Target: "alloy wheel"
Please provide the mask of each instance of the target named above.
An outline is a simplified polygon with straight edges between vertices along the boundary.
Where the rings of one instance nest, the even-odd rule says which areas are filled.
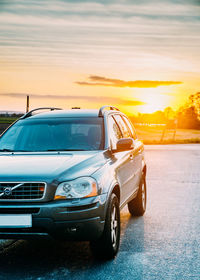
[[[111,215],[111,238],[113,247],[115,247],[117,242],[118,229],[118,225],[117,214],[116,207],[114,204],[113,207]]]

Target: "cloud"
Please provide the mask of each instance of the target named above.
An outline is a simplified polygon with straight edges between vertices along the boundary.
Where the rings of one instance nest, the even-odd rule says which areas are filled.
[[[53,68],[58,65],[69,68],[76,67],[85,69],[85,64],[92,69],[106,67],[112,69],[119,66],[129,72],[133,65],[136,72],[151,71],[152,67],[158,72],[163,71],[199,71],[199,65],[197,57],[199,53],[199,46],[198,42],[200,26],[198,6],[194,2],[185,0],[179,1],[166,0],[162,1],[157,0],[147,1],[142,0],[130,1],[119,0],[115,1],[62,1],[58,0],[52,1],[12,1],[0,0],[3,4],[0,8],[0,57],[9,63],[2,63],[1,72],[23,67],[29,68],[43,64]]]
[[[143,102],[142,101],[136,100],[123,99],[119,97],[110,97],[98,96],[100,97],[95,96],[79,95],[80,96],[66,95],[60,95],[52,94],[54,95],[45,94],[47,95],[43,94],[37,95],[38,94],[20,93],[0,93],[0,98],[1,96],[5,97],[22,98],[26,98],[27,95],[31,96],[30,97],[30,101],[32,98],[37,99],[45,99],[74,100],[86,101],[88,102],[101,104],[103,103],[107,103],[112,105],[131,106],[137,106],[147,104]]]
[[[162,73],[170,73],[180,77],[188,72],[195,72],[199,74],[199,33],[200,27],[199,8],[196,4],[198,0],[166,0],[161,1],[157,0],[147,1],[142,0],[92,1],[87,0],[67,1],[28,1],[24,0],[16,1],[0,0],[0,58],[1,62],[0,73],[6,75],[17,76],[19,72],[25,71],[32,76],[32,70],[44,66],[57,71],[56,67],[61,67],[67,69],[73,69],[72,72],[85,73],[85,68],[90,73],[103,71],[99,73],[113,73],[113,69],[119,69],[120,64],[120,72],[144,74],[151,73],[152,69],[158,75],[155,79],[162,79]]]
[[[117,87],[124,88],[122,87],[139,88],[155,88],[161,86],[166,86],[182,84],[182,82],[178,81],[159,81],[141,80],[131,81],[127,81],[116,79],[112,79],[104,77],[98,76],[90,76],[89,79],[91,81],[87,82],[75,82],[80,85],[95,86],[108,86]]]

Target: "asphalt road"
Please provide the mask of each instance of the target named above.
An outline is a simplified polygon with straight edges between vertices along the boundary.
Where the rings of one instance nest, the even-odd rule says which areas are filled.
[[[132,218],[125,207],[121,213],[122,233],[120,250],[118,256],[112,261],[104,262],[95,260],[90,252],[88,243],[29,242],[25,241],[18,241],[8,246],[0,251],[0,279],[85,279],[83,280],[126,279],[149,280],[154,279],[159,280],[163,279],[172,280],[200,280],[200,274],[200,155],[200,145],[173,145],[169,146],[146,146],[146,155],[148,166],[148,174],[147,178],[148,190],[148,206],[147,211],[144,217],[136,218]]]

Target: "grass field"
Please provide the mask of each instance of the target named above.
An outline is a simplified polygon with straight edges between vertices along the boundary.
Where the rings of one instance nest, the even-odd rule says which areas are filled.
[[[6,124],[4,123],[9,124],[10,124],[14,122],[17,118],[11,117],[0,117],[0,123],[2,124]]]
[[[165,133],[162,143],[164,144],[175,143],[200,143],[200,130],[186,129],[178,129],[176,130],[175,139],[173,139],[174,134],[174,130],[173,129],[171,130],[166,130]],[[156,144],[161,143],[161,139],[164,127],[162,126],[155,127],[143,126],[136,126],[136,129],[139,140],[140,139],[146,144]]]

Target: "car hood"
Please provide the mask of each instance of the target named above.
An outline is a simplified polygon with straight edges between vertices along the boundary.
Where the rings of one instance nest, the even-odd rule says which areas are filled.
[[[104,164],[105,164],[106,158],[103,151],[91,151],[87,152],[79,152],[41,153],[0,153],[0,181],[10,181],[23,180],[34,181],[39,180],[48,181],[57,180],[57,181],[70,180],[82,176],[89,176],[97,170]]]

